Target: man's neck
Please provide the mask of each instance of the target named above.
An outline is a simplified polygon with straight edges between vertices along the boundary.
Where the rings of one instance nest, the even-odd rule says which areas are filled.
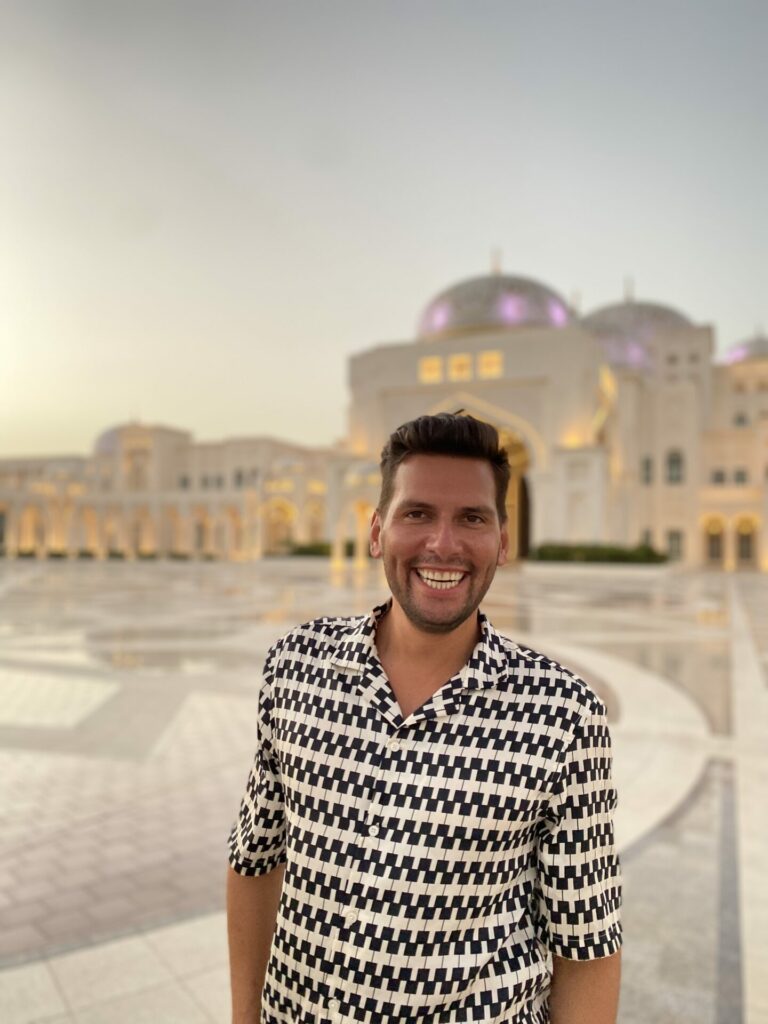
[[[413,665],[421,666],[426,673],[445,674],[447,679],[465,665],[481,636],[478,616],[476,611],[456,628],[448,633],[435,633],[423,631],[412,624],[394,598],[390,610],[378,623],[376,633],[376,646],[381,662]]]

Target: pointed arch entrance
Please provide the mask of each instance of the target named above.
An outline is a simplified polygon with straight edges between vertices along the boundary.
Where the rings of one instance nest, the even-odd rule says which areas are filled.
[[[509,558],[511,562],[528,556],[530,544],[530,502],[529,491],[526,475],[530,465],[530,461],[527,449],[521,438],[510,430],[503,428],[499,430],[501,444],[506,449],[509,459],[511,471],[506,501],[507,519],[509,538]]]
[[[510,459],[511,473],[506,502],[508,521],[510,561],[527,557],[532,541],[536,492],[536,474],[546,468],[548,461],[547,446],[542,436],[534,425],[519,415],[467,392],[458,391],[444,397],[427,411],[432,414],[460,409],[478,419],[491,424],[498,432],[502,446],[506,448]]]

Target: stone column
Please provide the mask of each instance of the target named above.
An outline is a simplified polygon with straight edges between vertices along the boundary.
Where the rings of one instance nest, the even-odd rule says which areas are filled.
[[[15,558],[18,547],[18,509],[13,505],[9,504],[6,508],[5,533],[5,553],[7,558]]]
[[[334,569],[343,568],[346,563],[345,547],[346,533],[347,510],[342,509],[334,525],[334,529],[331,550],[331,564]]]
[[[355,507],[355,534],[354,557],[354,565],[356,569],[366,568],[368,564],[369,538],[369,524],[368,507],[359,502]]]

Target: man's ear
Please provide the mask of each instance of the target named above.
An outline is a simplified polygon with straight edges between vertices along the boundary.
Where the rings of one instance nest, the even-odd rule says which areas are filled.
[[[501,525],[500,538],[500,547],[496,565],[501,566],[507,563],[509,543],[509,534],[507,520]]]
[[[376,558],[380,558],[382,554],[380,539],[381,527],[381,518],[378,510],[375,510],[372,517],[370,532],[370,552],[372,557]]]

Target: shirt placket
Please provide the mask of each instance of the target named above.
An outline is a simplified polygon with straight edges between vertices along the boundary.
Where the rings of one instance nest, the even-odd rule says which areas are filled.
[[[340,889],[340,896],[347,905],[339,910],[344,922],[334,933],[331,943],[331,961],[335,963],[354,928],[376,923],[376,913],[366,908],[349,905],[348,893],[357,880],[362,884],[372,877],[371,852],[374,848],[370,843],[387,844],[385,818],[393,810],[380,801],[386,794],[387,776],[404,770],[408,760],[404,755],[412,744],[417,743],[422,725],[427,720],[448,716],[457,709],[461,683],[456,677],[449,681],[404,721],[389,683],[378,663],[373,662],[359,678],[359,684],[364,697],[385,723],[384,728],[389,730],[368,769],[370,780],[367,812],[361,816],[361,832],[358,843],[359,857],[351,867]],[[329,1021],[338,1024],[344,1020],[344,981],[330,976],[328,982],[329,997],[326,1006]],[[344,970],[339,963],[339,973]]]

